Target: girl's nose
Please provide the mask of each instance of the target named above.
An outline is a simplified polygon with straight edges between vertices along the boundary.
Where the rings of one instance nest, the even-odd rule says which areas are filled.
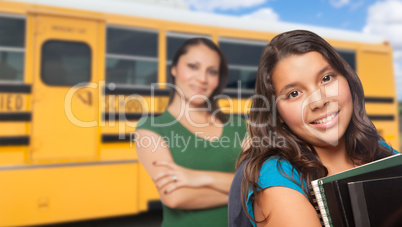
[[[321,87],[310,93],[308,97],[307,97],[310,109],[313,110],[319,109],[325,106],[329,103],[329,101],[326,95],[325,88],[323,87]]]

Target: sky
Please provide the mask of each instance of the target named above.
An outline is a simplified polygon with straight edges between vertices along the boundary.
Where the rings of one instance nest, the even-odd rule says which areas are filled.
[[[242,17],[248,17],[266,20],[274,20],[286,22],[311,25],[349,30],[378,35],[387,39],[393,48],[394,70],[398,100],[402,102],[402,0],[308,0],[304,1],[300,0],[182,0],[188,6],[190,10],[207,12]]]

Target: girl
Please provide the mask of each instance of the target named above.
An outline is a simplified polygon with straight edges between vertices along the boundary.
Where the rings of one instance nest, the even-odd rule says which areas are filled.
[[[162,226],[227,226],[227,211],[228,195],[234,172],[235,163],[241,150],[239,138],[244,138],[246,131],[245,121],[236,117],[226,118],[218,107],[217,97],[222,91],[226,83],[228,70],[225,58],[220,50],[212,41],[202,38],[195,38],[185,42],[173,58],[171,69],[171,80],[173,84],[169,104],[165,112],[158,117],[142,118],[137,125],[136,136],[136,150],[140,161],[154,181],[163,204],[163,221]]]
[[[312,180],[337,173],[394,154],[392,150],[377,133],[376,129],[366,114],[363,90],[360,80],[352,69],[326,41],[317,35],[308,31],[297,30],[279,34],[267,45],[260,60],[255,91],[257,97],[252,104],[252,108],[267,109],[272,111],[250,111],[250,145],[240,156],[237,163],[239,171],[244,168],[244,176],[241,186],[242,204],[253,225],[262,226],[320,226],[320,222],[313,205],[313,199],[307,188]],[[266,100],[277,100],[270,103]]]

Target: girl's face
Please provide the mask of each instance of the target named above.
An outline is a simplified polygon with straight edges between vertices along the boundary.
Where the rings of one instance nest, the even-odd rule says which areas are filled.
[[[176,95],[181,95],[180,90],[186,101],[190,101],[191,106],[196,106],[203,105],[217,87],[219,83],[219,78],[220,56],[213,50],[202,44],[189,47],[186,54],[180,56],[177,65],[171,69],[171,74],[175,77],[176,83]]]
[[[313,51],[300,55],[290,55],[279,62],[273,73],[273,83],[277,100],[277,106],[280,117],[297,136],[316,147],[325,147],[329,144],[334,146],[343,141],[344,134],[350,122],[353,110],[353,103],[348,83],[345,77],[337,72],[326,60],[320,53]]]

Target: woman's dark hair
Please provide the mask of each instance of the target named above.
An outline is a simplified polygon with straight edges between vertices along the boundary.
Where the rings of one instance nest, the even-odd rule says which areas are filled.
[[[360,165],[391,155],[392,151],[378,144],[378,140],[384,141],[366,114],[363,88],[361,82],[354,71],[332,46],[319,36],[311,32],[302,30],[294,30],[277,35],[265,48],[261,57],[258,69],[255,90],[255,97],[264,97],[270,100],[276,100],[272,79],[275,68],[281,60],[291,55],[301,55],[313,51],[319,52],[335,70],[345,77],[348,82],[353,102],[353,111],[351,119],[344,135],[347,155],[353,163]],[[300,179],[294,179],[290,176],[283,175],[302,187],[305,193],[309,197],[309,201],[313,204],[313,199],[307,188],[312,180],[323,177],[328,175],[328,170],[321,162],[313,146],[300,138],[292,132],[285,122],[279,120],[279,116],[276,112],[276,102],[268,103],[264,99],[254,98],[250,110],[268,108],[271,112],[257,111],[250,111],[249,135],[251,139],[256,137],[261,139],[261,146],[253,144],[243,151],[237,161],[237,167],[245,160],[244,176],[241,187],[243,208],[250,219],[252,219],[246,208],[246,195],[251,187],[255,196],[261,188],[258,184],[259,172],[264,162],[269,158],[275,156],[279,158],[277,166],[281,171],[280,160],[287,160],[300,174]],[[283,138],[283,143],[275,143],[270,135],[275,135],[276,138]],[[259,128],[255,125],[265,125]],[[262,146],[270,143],[270,146]]]
[[[175,77],[171,73],[171,69],[177,66],[179,60],[182,55],[186,54],[190,47],[201,45],[204,45],[214,51],[218,54],[220,58],[219,73],[219,82],[217,87],[208,99],[211,104],[211,109],[210,113],[215,115],[221,122],[226,122],[227,120],[224,114],[220,110],[218,104],[218,100],[217,96],[221,94],[226,85],[228,76],[228,67],[226,59],[223,53],[217,45],[210,40],[205,38],[192,38],[185,41],[175,54],[173,58],[169,73],[169,82],[173,85],[175,85]],[[169,105],[173,101],[175,93],[175,88],[172,87],[170,90],[169,101]]]

